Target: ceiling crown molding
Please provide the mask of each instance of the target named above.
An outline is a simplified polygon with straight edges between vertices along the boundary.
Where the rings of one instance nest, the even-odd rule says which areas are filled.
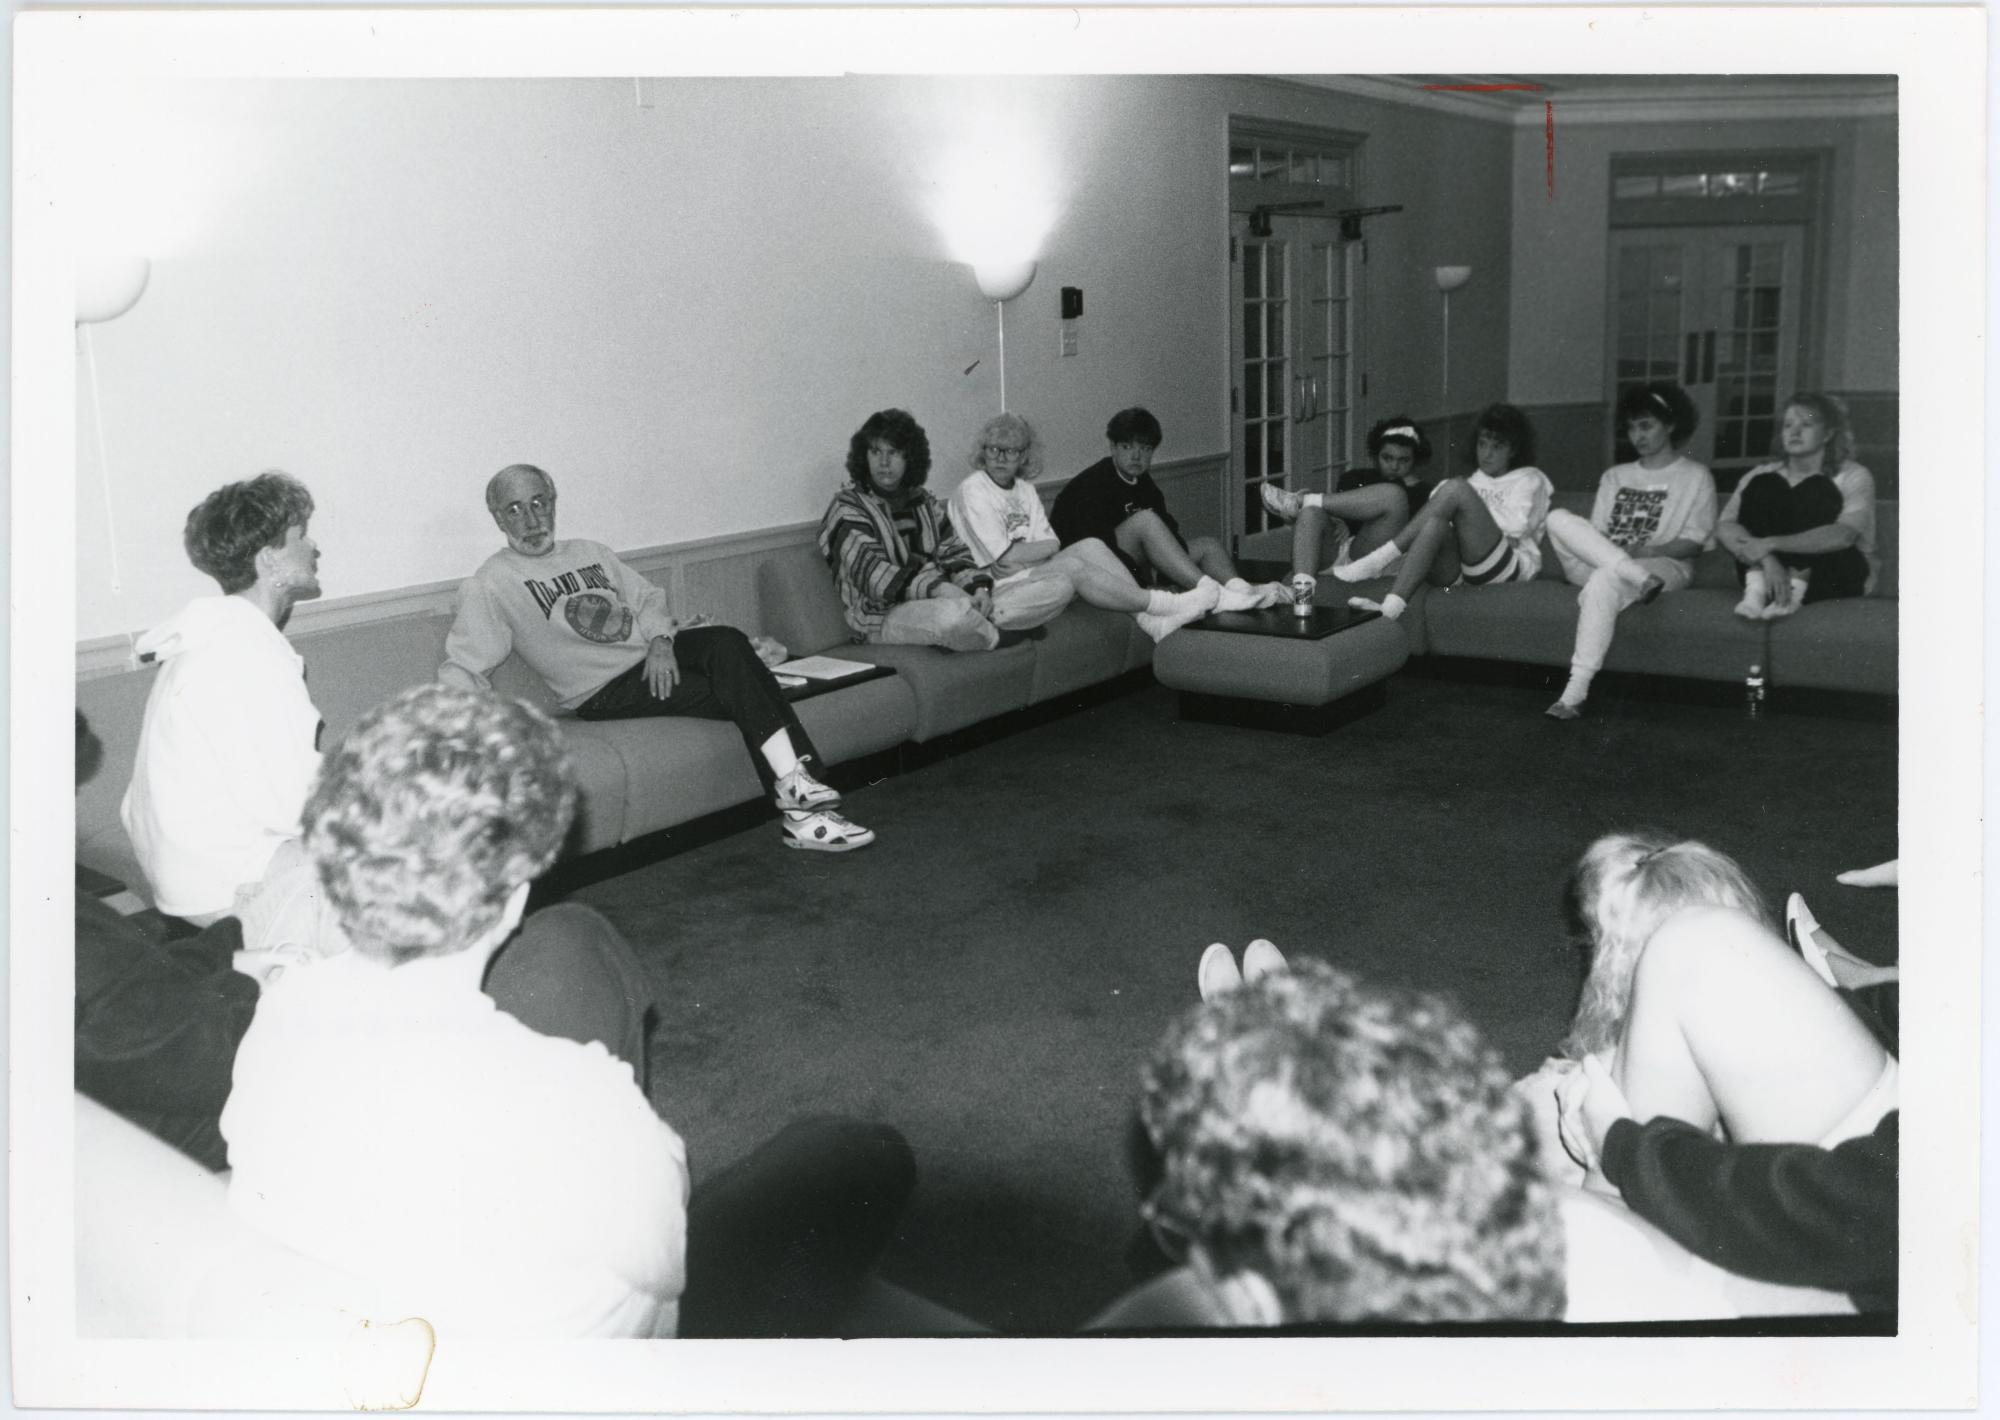
[[[1552,101],[1558,123],[1589,124],[1707,121],[1821,120],[1895,116],[1899,110],[1895,76],[1845,75],[1483,75],[1289,75],[1284,82],[1520,128],[1541,127]]]

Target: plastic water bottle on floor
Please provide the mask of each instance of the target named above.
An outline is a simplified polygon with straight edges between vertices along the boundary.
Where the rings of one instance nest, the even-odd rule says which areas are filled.
[[[1752,664],[1749,668],[1744,684],[1745,713],[1750,718],[1758,718],[1763,712],[1766,690],[1765,679],[1761,664]]]

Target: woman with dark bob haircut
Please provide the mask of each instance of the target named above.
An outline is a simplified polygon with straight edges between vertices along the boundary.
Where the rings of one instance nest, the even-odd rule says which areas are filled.
[[[1421,582],[1447,587],[1461,580],[1476,585],[1531,580],[1541,568],[1539,542],[1553,490],[1549,479],[1534,463],[1534,434],[1526,415],[1510,404],[1491,404],[1475,420],[1474,471],[1469,477],[1444,479],[1409,523],[1381,546],[1332,570],[1342,581],[1359,582],[1383,575],[1401,559],[1391,592],[1380,601],[1352,596],[1350,605],[1398,619]]]
[[[1872,473],[1853,459],[1856,445],[1845,406],[1830,396],[1800,392],[1786,402],[1773,449],[1781,459],[1755,467],[1742,477],[1722,513],[1716,540],[1737,559],[1745,593],[1735,612],[1748,619],[1769,619],[1793,614],[1801,605],[1865,595],[1873,587],[1877,566],[1875,553],[1876,497]]]
[[[1559,509],[1549,513],[1546,530],[1568,581],[1579,588],[1579,614],[1568,684],[1545,714],[1563,721],[1579,719],[1591,683],[1610,650],[1616,618],[1630,607],[1687,587],[1693,579],[1693,558],[1713,544],[1718,499],[1710,469],[1680,452],[1698,424],[1698,412],[1683,388],[1669,381],[1628,387],[1617,403],[1615,416],[1639,457],[1603,473],[1590,519]]]
[[[903,409],[877,411],[852,435],[845,465],[851,482],[836,493],[821,521],[817,542],[840,591],[846,620],[857,642],[937,646],[956,651],[991,650],[1000,645],[1004,634],[1041,625],[1057,617],[1075,594],[1066,576],[1017,581],[996,590],[994,574],[981,568],[951,523],[947,509],[924,488],[932,462],[929,441],[922,427]]]
[[[1417,467],[1429,461],[1433,449],[1410,415],[1398,414],[1376,422],[1366,438],[1372,466],[1344,471],[1333,494],[1291,492],[1267,481],[1260,491],[1265,508],[1283,521],[1294,521],[1293,576],[1315,574],[1376,550],[1393,538],[1428,501],[1434,485],[1415,476]]]
[[[296,603],[320,595],[317,546],[307,532],[314,500],[299,481],[275,470],[214,491],[188,514],[183,540],[191,562],[216,580],[224,595],[199,598],[139,639],[139,654],[162,665],[146,706],[132,779],[120,814],[162,912],[204,925],[231,912],[244,919],[246,947],[256,953],[269,934],[333,947],[339,938],[320,908],[296,844],[300,809],[319,763],[316,743],[321,720],[303,681],[303,663],[281,630]],[[310,925],[295,935],[284,925],[302,912]]]

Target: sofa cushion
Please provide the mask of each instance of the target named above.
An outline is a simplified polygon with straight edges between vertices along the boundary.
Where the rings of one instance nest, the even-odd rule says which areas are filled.
[[[1898,693],[1898,600],[1872,596],[1823,602],[1801,608],[1794,615],[1769,622],[1769,676],[1774,686],[1858,691],[1889,695]]]
[[[1567,667],[1571,658],[1578,612],[1576,587],[1537,579],[1529,582],[1486,587],[1461,586],[1434,591],[1424,604],[1427,643],[1434,654]],[[1664,595],[1650,606],[1634,606],[1619,617],[1606,668],[1710,680],[1741,681],[1750,666],[1767,658],[1763,624],[1734,617],[1735,593],[1691,590]]]
[[[994,651],[959,653],[928,646],[861,644],[832,649],[830,653],[843,658],[890,666],[906,682],[915,700],[916,722],[910,738],[921,743],[1029,704],[1034,681],[1036,642],[1028,640]]]
[[[851,643],[854,635],[846,624],[834,577],[814,544],[803,544],[773,550],[757,569],[758,618],[764,633],[782,642],[795,657],[814,654]]]
[[[1029,702],[1037,704],[1112,678],[1126,669],[1136,622],[1130,615],[1090,606],[1078,601],[1043,628],[1043,635],[1031,643],[1035,661]]]
[[[305,662],[308,688],[326,724],[322,750],[331,750],[366,712],[407,688],[434,680],[443,658],[445,640],[453,619],[449,614],[431,613],[369,621],[294,636],[295,647]]]
[[[894,747],[910,738],[917,725],[917,702],[910,684],[900,675],[880,678],[808,698],[794,705],[795,712],[826,764],[837,764]]]

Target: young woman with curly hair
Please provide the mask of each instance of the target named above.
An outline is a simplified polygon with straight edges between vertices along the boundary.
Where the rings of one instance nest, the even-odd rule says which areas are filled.
[[[1875,486],[1871,471],[1853,460],[1855,443],[1844,405],[1827,395],[1800,393],[1787,401],[1774,445],[1782,459],[1757,466],[1744,475],[1722,512],[1716,540],[1737,559],[1745,591],[1736,613],[1748,619],[1769,619],[1792,614],[1803,604],[1865,595],[1875,579]]]

